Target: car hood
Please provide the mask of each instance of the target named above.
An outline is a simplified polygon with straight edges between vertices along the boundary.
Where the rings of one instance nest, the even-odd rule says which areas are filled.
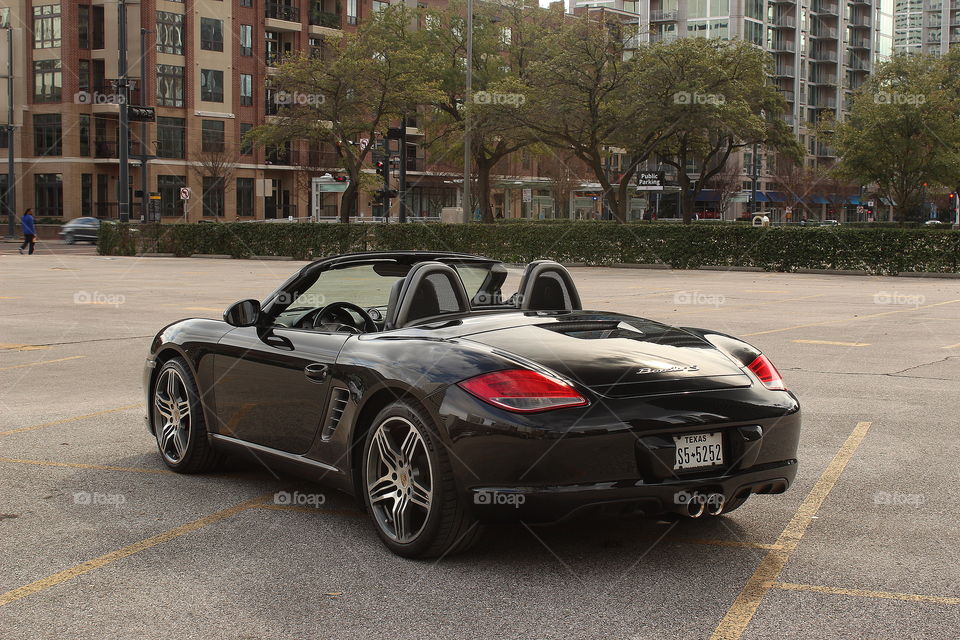
[[[460,340],[472,341],[509,354],[520,360],[544,367],[601,395],[612,397],[622,397],[748,387],[752,381],[739,364],[705,340],[688,331],[649,320],[616,314],[576,312],[563,316],[547,316],[519,326],[504,326],[459,336]]]

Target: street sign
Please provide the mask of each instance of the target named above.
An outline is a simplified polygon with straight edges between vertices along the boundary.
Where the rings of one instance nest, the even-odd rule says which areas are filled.
[[[188,187],[180,187],[180,198],[183,200],[189,200],[191,197],[191,189]]]
[[[865,207],[861,205],[856,207],[856,212],[857,214],[861,214],[865,213]]]
[[[128,106],[128,120],[131,122],[152,122],[156,120],[154,107],[134,106]]]
[[[639,191],[660,191],[664,190],[664,171],[655,171],[651,172],[637,172],[637,185],[636,189]]]
[[[874,200],[871,200],[867,201],[867,206],[871,208],[872,208],[875,206],[875,202]]]

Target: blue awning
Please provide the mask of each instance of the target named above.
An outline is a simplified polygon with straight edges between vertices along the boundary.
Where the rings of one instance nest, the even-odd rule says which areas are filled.
[[[859,205],[861,204],[859,196],[851,196],[847,199],[850,204]]]
[[[780,192],[767,192],[766,194],[768,202],[786,202],[786,200]]]
[[[810,197],[810,201],[814,204],[830,204],[830,201],[822,195],[815,195]]]

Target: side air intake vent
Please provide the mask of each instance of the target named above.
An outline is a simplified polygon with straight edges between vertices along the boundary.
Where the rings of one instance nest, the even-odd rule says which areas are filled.
[[[344,388],[334,388],[332,391],[330,405],[327,417],[322,434],[322,440],[329,440],[333,435],[342,417],[347,405],[349,398],[349,391]]]

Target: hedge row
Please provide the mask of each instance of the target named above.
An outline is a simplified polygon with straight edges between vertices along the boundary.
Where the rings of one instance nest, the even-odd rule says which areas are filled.
[[[661,264],[680,269],[695,268],[707,265],[757,267],[772,271],[793,271],[801,268],[862,270],[887,276],[903,272],[960,272],[960,231],[919,229],[864,229],[837,227],[801,228],[758,228],[735,225],[621,225],[605,222],[584,221],[559,224],[520,223],[507,225],[459,224],[352,224],[252,224],[246,223],[155,225],[102,225],[99,246],[100,254],[127,255],[148,252],[172,253],[181,256],[196,254],[224,254],[240,258],[272,255],[308,259],[353,251],[376,250],[449,250],[487,256],[516,264],[542,258],[592,265],[623,263]]]

